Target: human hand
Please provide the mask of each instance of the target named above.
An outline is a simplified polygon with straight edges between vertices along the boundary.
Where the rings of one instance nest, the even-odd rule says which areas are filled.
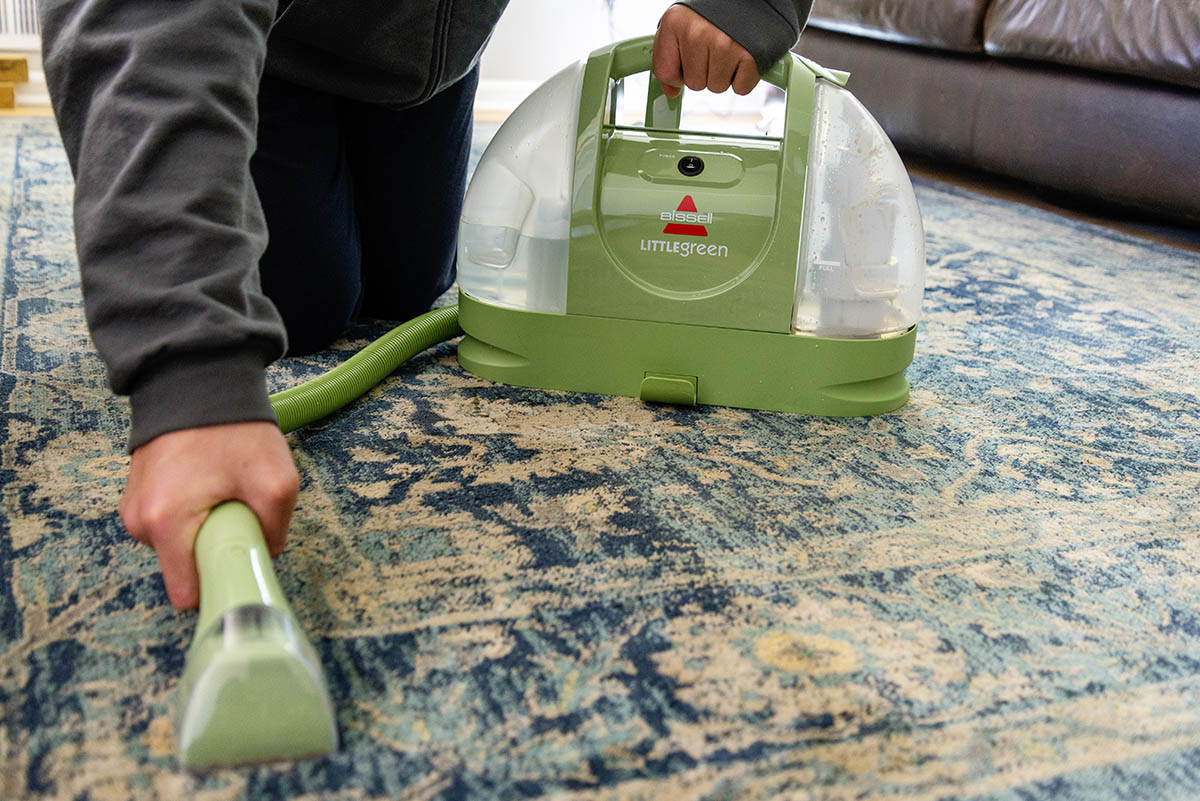
[[[225,500],[242,500],[256,513],[272,557],[281,554],[299,489],[299,478],[285,439],[273,422],[249,422],[200,427],[161,434],[133,451],[128,482],[119,507],[120,515],[132,538],[155,548],[169,599],[179,609],[192,609],[199,604],[199,584],[193,549],[196,534],[212,508]]]
[[[761,79],[752,55],[726,34],[688,6],[674,5],[662,16],[654,41],[653,50],[653,72],[663,86],[664,94],[670,98],[678,97],[684,85],[695,91],[706,89],[719,94],[731,87],[739,95],[749,94]]]

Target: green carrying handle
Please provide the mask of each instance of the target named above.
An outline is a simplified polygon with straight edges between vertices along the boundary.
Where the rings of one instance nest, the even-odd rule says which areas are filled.
[[[682,101],[685,89],[672,99],[667,97],[659,80],[651,74],[646,104],[645,123],[647,128],[666,130],[678,130],[682,115]],[[653,66],[653,35],[630,40],[616,45],[613,51],[612,65],[608,74],[614,81],[631,75],[649,71]],[[787,91],[791,70],[791,58],[783,57],[762,78]]]
[[[615,80],[635,74],[651,70],[653,66],[653,35],[626,40],[611,46],[612,54],[612,65],[608,75]],[[781,58],[761,78],[787,91],[792,65],[795,59],[789,54]],[[600,52],[609,48],[602,48]]]
[[[788,52],[760,77],[765,81],[784,90],[790,101],[794,93],[798,99],[806,98],[809,104],[802,110],[806,115],[811,108],[811,84],[814,75],[844,86],[850,73],[823,67],[803,57]],[[628,40],[595,51],[590,58],[610,59],[607,77],[615,81],[634,74],[650,71],[653,66],[653,35]],[[651,75],[646,107],[646,128],[671,130],[678,129],[681,118],[683,92],[674,98],[667,98],[659,81]],[[799,65],[808,69],[798,69]]]
[[[197,637],[206,631],[230,609],[247,605],[263,605],[277,608],[290,614],[291,610],[274,573],[271,557],[257,517],[247,505],[238,501],[229,501],[219,505],[212,510],[197,534],[194,545],[194,552],[200,577],[200,606],[196,629]]]

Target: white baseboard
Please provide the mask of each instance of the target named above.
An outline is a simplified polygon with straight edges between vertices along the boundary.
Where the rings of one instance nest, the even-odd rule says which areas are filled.
[[[49,106],[51,101],[48,92],[44,71],[31,69],[29,73],[29,79],[27,83],[18,84],[14,87],[15,103],[16,107],[29,106]]]
[[[40,64],[41,43],[39,34],[5,33],[0,33],[0,51],[7,52],[25,53],[32,56],[36,55]]]

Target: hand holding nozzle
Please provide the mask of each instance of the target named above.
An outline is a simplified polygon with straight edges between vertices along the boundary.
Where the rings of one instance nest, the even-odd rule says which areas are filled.
[[[132,455],[129,479],[120,506],[121,517],[133,538],[155,548],[170,601],[179,609],[192,609],[200,603],[200,593],[193,547],[196,534],[212,508],[233,497],[245,501],[261,523],[268,550],[273,557],[282,552],[290,519],[298,493],[299,479],[286,441],[274,422],[249,422],[191,428],[162,434],[137,448]]]

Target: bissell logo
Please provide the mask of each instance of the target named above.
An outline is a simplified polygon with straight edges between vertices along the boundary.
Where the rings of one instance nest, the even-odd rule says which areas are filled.
[[[713,213],[699,213],[693,198],[689,195],[684,197],[676,210],[661,212],[660,219],[669,223],[663,230],[664,234],[698,237],[708,237],[708,232],[705,224],[711,224],[713,220]],[[675,255],[681,257],[702,256],[727,258],[729,254],[729,246],[718,243],[689,240],[641,239],[640,251]]]
[[[711,224],[713,217],[712,213],[699,213],[692,196],[686,195],[675,211],[662,211],[660,218],[669,223],[663,230],[664,234],[706,237],[708,234],[705,223]]]

